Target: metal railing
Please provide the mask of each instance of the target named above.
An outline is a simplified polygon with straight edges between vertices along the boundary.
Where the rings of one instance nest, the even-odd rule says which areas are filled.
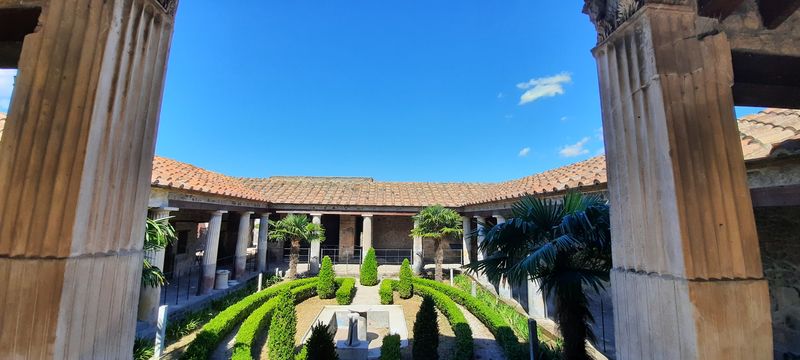
[[[338,247],[332,247],[328,248],[321,248],[321,259],[328,255],[331,259],[333,264],[361,264],[362,254],[362,249],[358,247],[355,248],[351,251],[341,252]]]
[[[169,272],[165,272],[164,275],[167,280],[167,284],[161,288],[160,301],[162,305],[170,304],[175,305],[188,301],[192,296],[197,296],[202,280],[202,254],[198,252],[194,262],[189,266],[185,266],[175,271]],[[217,259],[217,270],[227,269],[231,271],[235,260],[234,255]],[[247,273],[256,271],[257,265],[257,254],[247,254],[245,269]]]
[[[443,264],[459,264],[463,265],[462,260],[462,249],[443,249]]]
[[[411,263],[412,257],[413,249],[379,249],[375,248],[375,252],[378,264],[381,265],[398,265],[402,264],[403,260],[408,259]]]
[[[310,248],[306,247],[305,248],[301,247],[299,250],[299,256],[298,263],[309,263],[309,258]],[[283,250],[283,262],[286,263],[290,262],[291,249],[290,247],[285,247]]]

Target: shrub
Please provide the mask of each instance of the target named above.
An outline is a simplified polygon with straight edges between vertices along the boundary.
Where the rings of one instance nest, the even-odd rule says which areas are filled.
[[[418,294],[422,296],[431,298],[435,304],[436,308],[444,314],[448,320],[454,332],[456,341],[454,358],[459,359],[470,359],[473,357],[474,349],[473,335],[468,323],[461,310],[452,299],[443,293],[427,286],[415,284],[414,291]]]
[[[513,329],[515,333],[522,342],[528,342],[528,316],[519,312],[513,307],[501,301],[498,301],[497,296],[486,290],[481,286],[476,286],[476,298],[495,310],[509,325]],[[472,280],[464,275],[457,275],[454,279],[455,286],[471,295]]]
[[[154,341],[149,339],[140,338],[136,338],[134,342],[133,353],[133,360],[150,360],[154,355]]]
[[[378,272],[377,270],[378,266],[374,248],[370,248],[367,252],[366,256],[360,268],[360,279],[361,285],[366,286],[374,286],[378,284]]]
[[[380,355],[380,360],[401,360],[401,352],[400,347],[401,343],[400,339],[400,335],[395,334],[391,335],[388,335],[383,338]]]
[[[335,275],[330,257],[325,256],[322,261],[321,269],[318,277],[318,281],[317,292],[321,300],[322,299],[332,299],[335,295],[335,288],[336,286],[334,281]]]
[[[307,358],[318,360],[338,360],[338,356],[335,348],[333,335],[329,331],[327,326],[320,322],[313,326],[311,330],[311,334],[308,339],[304,347],[307,352]]]
[[[231,330],[260,305],[279,294],[280,292],[285,291],[306,285],[312,285],[315,291],[317,278],[306,278],[282,283],[250,295],[223,310],[206,324],[192,341],[182,356],[181,359],[207,359],[219,343]]]
[[[268,358],[271,360],[294,360],[294,345],[296,330],[297,319],[295,311],[294,300],[292,296],[288,291],[283,290],[277,299],[278,303],[274,311],[269,333],[267,345],[268,349]]]
[[[389,279],[385,279],[381,281],[379,290],[380,300],[381,305],[388,305],[393,303],[393,288],[396,283],[396,281]]]
[[[414,276],[410,265],[408,259],[404,259],[400,269],[400,279],[397,285],[397,290],[401,298],[406,299],[410,298],[413,294],[413,289],[412,280]]]
[[[307,360],[308,358],[307,348],[304,345],[299,352],[295,357],[295,360]]]
[[[344,278],[342,279],[336,279],[339,286],[335,293],[337,304],[342,305],[347,305],[351,304],[355,293],[355,278]]]
[[[415,321],[413,327],[413,340],[412,357],[416,360],[422,360],[429,359],[438,360],[439,331],[436,312],[434,306],[434,300],[429,296],[424,296],[419,310],[416,315]]]

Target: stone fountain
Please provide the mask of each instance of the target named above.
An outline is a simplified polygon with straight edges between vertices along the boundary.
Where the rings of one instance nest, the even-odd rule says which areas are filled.
[[[341,360],[355,360],[376,359],[380,357],[380,348],[384,336],[391,334],[399,334],[401,339],[401,348],[408,346],[408,333],[402,307],[398,305],[357,305],[335,306],[330,305],[324,307],[318,315],[314,323],[320,323],[327,324],[328,330],[333,336],[338,355]],[[310,328],[302,339],[304,343],[311,334]]]

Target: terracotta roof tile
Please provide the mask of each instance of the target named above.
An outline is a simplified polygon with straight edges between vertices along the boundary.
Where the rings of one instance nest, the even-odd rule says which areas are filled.
[[[262,194],[243,184],[236,178],[203,169],[192,165],[161,157],[155,156],[153,162],[153,170],[150,183],[154,186],[176,189],[180,189],[244,199],[260,201],[266,201],[266,197]]]
[[[782,143],[800,137],[800,110],[777,109],[771,108],[762,111],[758,113],[740,118],[738,122],[744,156],[745,160],[751,160],[769,156],[775,147],[780,147]]]

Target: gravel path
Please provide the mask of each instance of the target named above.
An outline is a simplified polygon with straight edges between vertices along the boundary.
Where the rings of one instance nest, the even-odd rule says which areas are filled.
[[[357,305],[380,305],[379,285],[371,286],[364,286],[360,284],[360,280],[356,279],[356,292],[352,304]]]
[[[474,359],[489,360],[502,360],[506,359],[503,350],[495,340],[494,336],[484,324],[463,306],[457,305],[462,311],[473,333],[474,345]]]

